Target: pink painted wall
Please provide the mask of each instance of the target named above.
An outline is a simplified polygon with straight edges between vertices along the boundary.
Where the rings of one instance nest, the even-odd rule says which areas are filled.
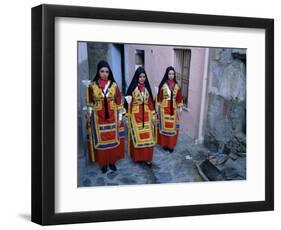
[[[184,111],[181,120],[181,130],[187,130],[190,137],[194,139],[198,138],[199,125],[200,113],[201,101],[202,89],[204,69],[204,66],[206,50],[205,48],[190,48],[191,50],[190,76],[189,93],[189,111]]]
[[[173,47],[167,46],[160,46],[138,45],[127,45],[126,61],[127,63],[127,77],[126,75],[127,86],[130,83],[135,71],[135,50],[139,49],[140,50],[144,50],[145,58],[144,56],[145,61],[145,65],[144,67],[147,73],[149,80],[153,93],[155,93],[153,87],[158,86],[164,74],[167,67],[173,65]]]
[[[205,54],[206,48],[186,47],[163,46],[137,45],[126,45],[125,59],[127,64],[126,67],[126,80],[128,85],[130,83],[135,71],[135,49],[144,50],[145,67],[154,95],[155,95],[154,87],[158,86],[164,74],[167,67],[171,65],[174,66],[174,48],[191,49],[190,75],[189,96],[189,111],[184,110],[181,117],[181,131],[187,131],[189,136],[195,140],[198,136],[199,121],[200,115],[200,111],[202,88],[204,69]]]

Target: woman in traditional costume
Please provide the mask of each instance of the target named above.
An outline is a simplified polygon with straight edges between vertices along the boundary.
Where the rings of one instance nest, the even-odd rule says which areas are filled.
[[[181,114],[183,105],[183,101],[180,87],[176,80],[175,69],[171,66],[166,69],[165,74],[158,88],[157,103],[156,101],[159,118],[158,143],[164,150],[168,150],[171,154],[176,146],[179,130],[179,118]]]
[[[135,71],[134,76],[129,86],[126,94],[126,98],[125,107],[127,111],[128,119],[128,144],[128,154],[132,157],[133,161],[140,163],[144,162],[147,166],[152,167],[153,149],[155,142],[155,128],[154,123],[156,120],[155,111],[155,107],[152,93],[150,85],[144,68],[140,67]]]
[[[117,169],[115,164],[117,160],[124,158],[124,126],[122,120],[122,116],[124,112],[122,101],[121,93],[114,79],[113,74],[109,65],[106,61],[101,61],[98,63],[96,75],[87,88],[86,94],[87,104],[87,127],[89,136],[88,141],[88,146],[89,160],[92,162],[97,162],[101,168],[102,173],[107,173],[108,167],[115,172]]]

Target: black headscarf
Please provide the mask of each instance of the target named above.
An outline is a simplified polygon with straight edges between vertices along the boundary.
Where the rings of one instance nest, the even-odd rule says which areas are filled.
[[[95,77],[94,76],[93,81],[97,83],[99,79],[100,79],[99,74],[100,69],[104,67],[108,68],[109,72],[108,80],[112,81],[110,82],[115,82],[115,80],[111,69],[108,63],[109,62],[104,61],[106,60],[102,60],[98,63],[97,67],[97,71]]]
[[[100,69],[105,67],[108,68],[109,72],[108,80],[110,80],[110,84],[108,88],[108,90],[111,86],[114,81],[115,83],[115,80],[111,69],[108,63],[109,62],[107,62],[103,60],[102,60],[98,63],[97,67],[97,71],[95,76],[93,80],[94,83],[95,81],[98,85],[98,81],[100,78],[99,73]],[[105,114],[105,119],[108,119],[109,117],[108,104],[106,94],[105,92],[104,97]]]
[[[142,67],[138,67],[136,71],[126,93],[126,96],[132,96],[132,94],[135,89],[138,85],[139,81],[139,77],[141,73],[144,73],[146,78],[144,84],[145,84],[145,88],[147,89],[149,94],[153,101],[154,104],[153,96],[149,82],[147,75],[144,68]],[[124,105],[127,111],[128,108],[128,105],[126,99]],[[144,125],[144,109],[143,110],[143,127]],[[143,106],[144,108],[144,103],[143,102]]]
[[[159,94],[162,87],[169,79],[168,74],[170,70],[173,70],[174,72],[174,80],[175,84],[177,84],[176,77],[176,73],[174,67],[170,66],[168,67],[167,67],[164,75],[159,85],[158,90],[158,94]],[[170,101],[171,99],[170,108],[170,115],[173,115],[173,88],[171,91],[171,96]]]

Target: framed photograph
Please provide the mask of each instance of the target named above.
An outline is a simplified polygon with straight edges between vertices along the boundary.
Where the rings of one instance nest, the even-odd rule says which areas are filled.
[[[186,216],[274,210],[274,23],[272,19],[117,9],[54,5],[42,5],[32,8],[32,222],[45,225]]]

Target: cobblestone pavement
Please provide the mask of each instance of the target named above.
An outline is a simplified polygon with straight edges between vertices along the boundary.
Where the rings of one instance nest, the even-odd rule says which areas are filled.
[[[149,184],[167,183],[190,182],[202,181],[202,179],[198,173],[196,166],[196,162],[206,157],[208,150],[201,146],[192,144],[192,141],[189,139],[187,134],[180,133],[177,145],[173,153],[163,150],[160,146],[156,145],[154,148],[152,167],[150,168],[144,164],[140,164],[133,162],[129,155],[117,162],[116,161],[117,171],[112,171],[109,169],[106,174],[101,173],[99,166],[94,163],[89,163],[86,157],[80,157],[78,160],[78,187],[93,186],[118,185]]]

